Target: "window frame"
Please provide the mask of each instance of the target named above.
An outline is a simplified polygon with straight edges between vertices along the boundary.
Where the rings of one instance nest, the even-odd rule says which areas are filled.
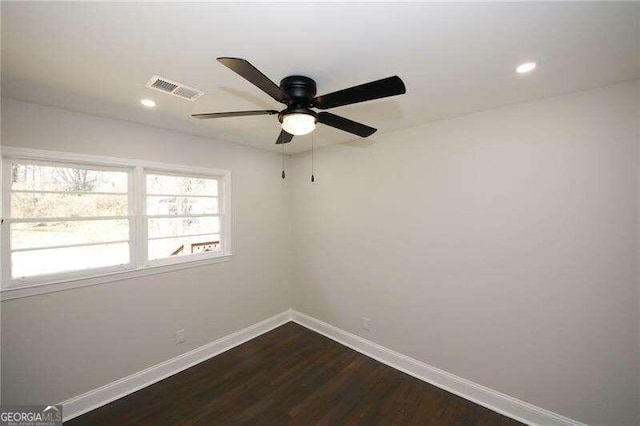
[[[140,236],[142,243],[139,252],[141,262],[147,267],[152,267],[158,265],[167,265],[180,263],[184,262],[184,258],[194,259],[194,260],[210,258],[214,254],[224,253],[226,229],[223,224],[225,215],[224,213],[225,203],[223,192],[223,183],[221,178],[215,176],[191,173],[182,173],[143,167],[139,183],[143,189],[143,194],[140,207],[140,216],[143,222],[141,227],[143,232]],[[193,178],[215,179],[218,183],[218,193],[216,197],[218,200],[218,213],[214,215],[207,215],[219,217],[220,228],[218,233],[220,237],[221,252],[212,252],[193,254],[186,256],[180,256],[157,259],[150,259],[148,255],[148,244],[149,240],[148,231],[148,219],[155,217],[147,215],[147,197],[156,195],[154,194],[148,194],[146,190],[146,178],[147,174],[158,174],[166,176],[171,176]],[[166,215],[167,218],[178,217],[184,217],[176,215]]]
[[[134,277],[160,273],[230,260],[232,255],[231,244],[232,225],[231,220],[231,172],[227,170],[198,167],[120,158],[5,146],[0,147],[1,162],[2,194],[2,221],[0,227],[0,261],[2,268],[2,282],[0,286],[0,299],[4,300],[126,279]],[[10,216],[11,200],[11,171],[10,162],[22,160],[29,163],[53,166],[88,167],[98,170],[122,171],[128,173],[128,215],[121,217],[129,220],[129,234],[130,260],[129,264],[86,269],[13,279],[11,277],[10,225],[13,221]],[[211,252],[149,260],[147,256],[146,174],[155,172],[159,174],[214,179],[218,180],[218,214],[220,222],[220,251]]]

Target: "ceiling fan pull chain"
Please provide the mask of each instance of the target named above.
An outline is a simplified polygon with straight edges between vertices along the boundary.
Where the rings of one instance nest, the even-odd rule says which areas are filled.
[[[284,144],[282,144],[282,175],[281,173],[282,179],[285,179],[286,175],[285,174],[285,163],[284,148]]]
[[[314,142],[313,131],[311,134],[311,182],[313,183],[315,182],[314,171]]]

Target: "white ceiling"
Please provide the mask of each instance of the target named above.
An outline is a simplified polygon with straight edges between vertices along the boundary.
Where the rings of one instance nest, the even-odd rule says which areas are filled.
[[[246,58],[276,82],[290,74],[302,74],[316,79],[320,94],[396,74],[406,82],[407,95],[333,109],[335,113],[380,129],[365,143],[374,142],[377,134],[505,105],[638,78],[639,11],[638,3],[432,3],[376,4],[350,3],[299,4],[143,3],[55,3],[1,2],[2,95],[8,97],[215,138],[274,150],[279,128],[275,115],[200,121],[189,118],[192,113],[263,109],[279,109],[283,106],[214,60],[221,55]],[[194,103],[147,89],[144,85],[154,73],[207,92]],[[355,140],[352,135],[321,125],[314,134],[316,146]],[[529,76],[515,75],[515,65],[530,60],[538,61],[540,67]],[[286,147],[289,154],[309,149],[309,136],[302,136]],[[151,97],[159,104],[154,110],[144,109],[138,100]]]

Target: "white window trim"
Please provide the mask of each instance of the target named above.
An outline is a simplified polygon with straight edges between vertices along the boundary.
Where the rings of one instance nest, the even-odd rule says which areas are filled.
[[[6,146],[1,146],[0,151],[3,166],[5,157],[33,161],[78,163],[93,166],[119,167],[131,170],[129,182],[129,215],[133,224],[130,228],[131,264],[88,270],[74,271],[58,274],[53,277],[46,277],[24,280],[24,284],[18,284],[19,280],[12,280],[7,275],[8,268],[2,268],[2,285],[0,291],[0,300],[7,300],[81,287],[129,279],[136,277],[163,273],[228,261],[232,256],[231,235],[232,231],[231,196],[231,172],[227,170],[206,168],[119,158]],[[139,223],[144,213],[144,170],[166,173],[181,174],[188,176],[216,177],[222,185],[219,191],[219,213],[221,220],[221,239],[222,251],[217,253],[205,253],[170,259],[162,262],[150,262],[146,260],[146,223]],[[8,222],[3,220],[0,250],[0,257],[3,265],[10,261]],[[10,206],[9,191],[10,177],[5,175],[10,172],[5,169],[2,173],[2,204],[3,218],[7,217],[5,206]]]

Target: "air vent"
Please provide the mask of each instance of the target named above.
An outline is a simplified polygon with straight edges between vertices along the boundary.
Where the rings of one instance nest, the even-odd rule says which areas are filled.
[[[170,93],[178,87],[180,87],[177,85],[158,78],[152,83],[150,87],[156,89]]]
[[[180,83],[158,76],[154,76],[147,82],[146,87],[155,90],[170,94],[187,100],[194,101],[203,95],[204,95],[204,92],[184,85]]]

